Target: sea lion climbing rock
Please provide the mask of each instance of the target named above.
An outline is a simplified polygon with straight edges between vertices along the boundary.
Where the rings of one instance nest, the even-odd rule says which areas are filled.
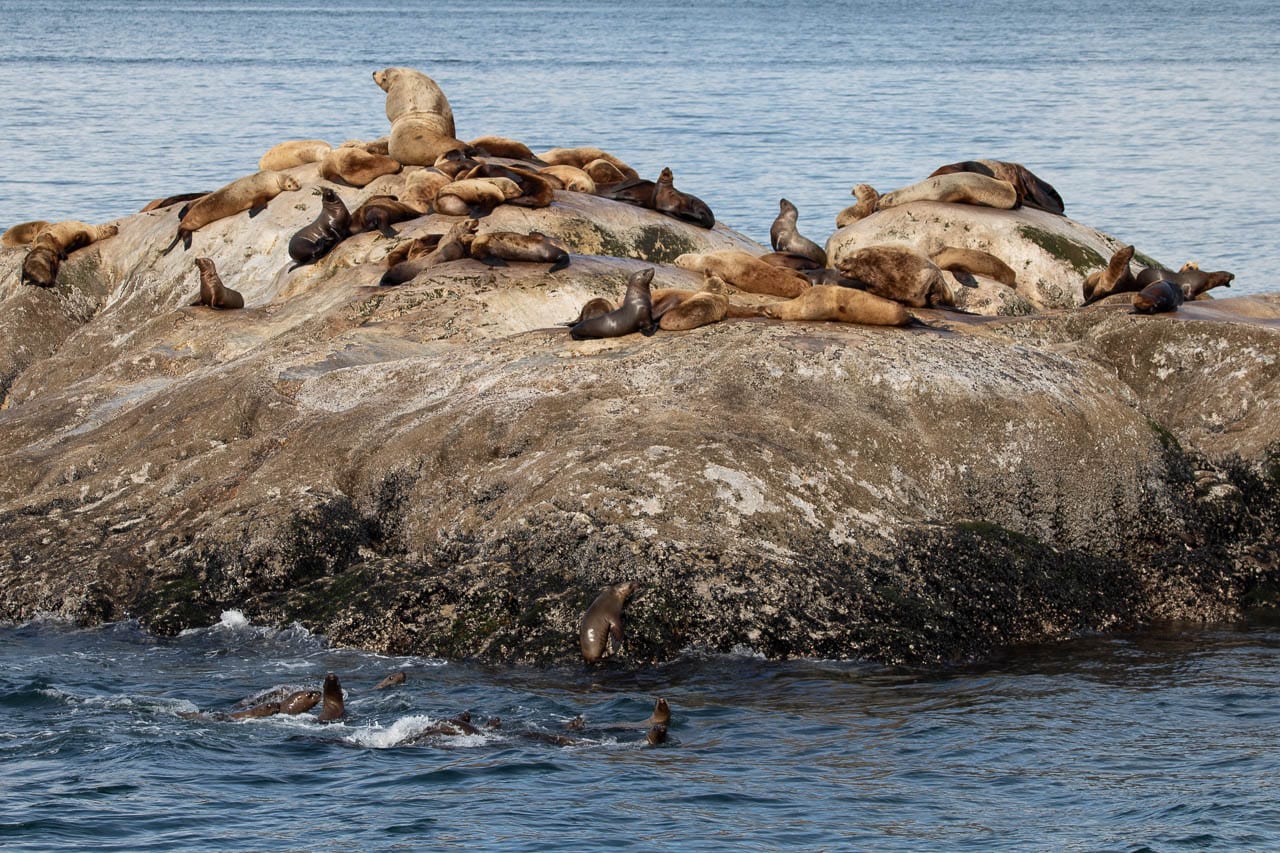
[[[477,235],[471,243],[470,252],[471,257],[491,266],[505,266],[508,261],[539,263],[550,263],[549,272],[555,272],[570,265],[569,253],[545,235],[538,232],[523,234],[517,232],[497,231]]]
[[[386,114],[392,125],[388,143],[388,154],[401,164],[427,166],[434,164],[440,156],[448,151],[464,149],[467,145],[456,137],[453,114],[448,100],[436,82],[424,73],[405,67],[390,67],[373,73],[373,79],[386,94]]]
[[[582,657],[588,663],[596,663],[608,652],[611,638],[615,647],[623,642],[623,630],[622,611],[628,599],[639,587],[633,581],[604,587],[586,611],[580,624],[579,637]]]

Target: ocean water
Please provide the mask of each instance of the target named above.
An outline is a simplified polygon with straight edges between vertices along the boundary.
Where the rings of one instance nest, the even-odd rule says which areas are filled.
[[[1280,6],[1268,0],[1197,2],[949,2],[753,0],[603,4],[556,0],[488,4],[355,0],[334,4],[159,0],[0,0],[0,223],[72,217],[101,222],[133,212],[154,197],[215,188],[254,170],[261,153],[285,138],[370,139],[387,133],[383,95],[370,73],[387,65],[410,65],[435,77],[451,100],[461,138],[501,133],[540,149],[593,144],[624,158],[648,178],[670,165],[678,186],[705,199],[724,223],[764,243],[783,196],[799,206],[801,233],[825,241],[856,182],[887,190],[919,180],[943,163],[986,157],[1023,162],[1059,189],[1071,217],[1115,235],[1174,268],[1189,260],[1237,274],[1231,294],[1279,290],[1280,243]]]

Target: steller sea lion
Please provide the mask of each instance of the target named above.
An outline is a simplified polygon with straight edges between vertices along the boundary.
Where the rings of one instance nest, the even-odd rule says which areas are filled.
[[[953,247],[944,247],[931,254],[930,258],[939,269],[964,272],[987,277],[1011,287],[1016,287],[1016,274],[1009,266],[995,256],[981,250]]]
[[[390,67],[373,73],[373,79],[386,94],[385,112],[392,125],[388,141],[388,155],[403,165],[432,165],[445,151],[465,149],[466,144],[456,138],[454,119],[448,99],[435,81],[424,73],[408,67]]]
[[[47,221],[39,220],[20,223],[6,229],[0,237],[0,246],[7,247],[16,247],[30,244],[40,231],[53,224]]]
[[[656,746],[666,742],[668,738],[668,727],[663,724],[656,724],[648,729],[646,733],[646,742],[650,745]]]
[[[871,186],[867,184],[857,184],[852,189],[851,194],[859,200],[856,204],[845,208],[837,214],[836,222],[837,228],[842,228],[866,217],[877,211],[880,194]]]
[[[833,285],[816,285],[797,297],[788,301],[771,304],[763,307],[763,314],[768,317],[784,320],[820,320],[883,326],[904,326],[913,323],[914,319],[899,302],[887,299],[865,291]]]
[[[652,313],[661,329],[667,331],[687,331],[724,320],[729,310],[729,300],[727,295],[713,292],[666,289],[652,292]]]
[[[664,168],[660,174],[656,184],[652,200],[652,208],[658,212],[676,219],[709,229],[715,226],[715,218],[709,206],[696,196],[676,190],[670,168]]]
[[[570,328],[571,338],[576,339],[618,337],[638,331],[647,336],[654,334],[658,325],[653,320],[650,285],[654,272],[654,268],[647,268],[629,275],[626,292],[621,306],[605,314],[582,321]]]
[[[586,611],[580,625],[579,639],[582,656],[587,663],[597,663],[609,650],[609,638],[613,638],[615,646],[623,641],[622,610],[628,599],[639,587],[634,581],[604,587]]]
[[[456,216],[469,216],[475,218],[486,216],[496,207],[521,194],[520,186],[506,177],[456,180],[437,191],[434,207],[437,213]]]
[[[1064,215],[1064,204],[1060,195],[1054,187],[1041,179],[1023,165],[1011,162],[991,160],[976,160],[945,165],[935,170],[929,177],[966,172],[975,173],[1005,181],[1014,187],[1018,204],[1035,208],[1059,215]]]
[[[307,712],[320,702],[323,692],[316,690],[304,690],[294,692],[285,697],[278,705],[280,713],[288,715],[295,715]]]
[[[385,689],[405,683],[407,677],[405,672],[401,670],[387,676],[376,685],[374,689],[379,690]]]
[[[383,286],[399,285],[411,280],[428,267],[469,257],[469,248],[478,226],[477,219],[466,219],[454,225],[449,232],[440,239],[436,248],[425,255],[399,263],[389,268],[381,278],[379,284]]]
[[[35,246],[25,255],[21,269],[21,284],[30,285],[48,288],[55,285],[62,258],[61,254],[49,246]]]
[[[328,673],[325,678],[322,687],[322,709],[318,716],[319,722],[331,722],[342,718],[345,714],[345,708],[342,688],[337,677],[334,673]]]
[[[797,230],[798,210],[793,203],[784,198],[779,201],[780,212],[770,227],[770,237],[772,248],[778,253],[788,253],[809,259],[819,268],[827,265],[827,256],[825,250],[813,241],[801,235]]]
[[[1150,284],[1163,280],[1172,282],[1180,286],[1187,300],[1192,300],[1211,288],[1222,286],[1229,286],[1234,277],[1232,273],[1225,271],[1206,272],[1189,263],[1177,272],[1153,268],[1144,269],[1134,277],[1136,289],[1140,290]]]
[[[1017,193],[1013,185],[1007,181],[972,172],[956,172],[936,176],[882,195],[877,202],[876,209],[881,210],[917,201],[927,201],[984,206],[1000,209],[1012,209],[1018,205]]]
[[[1184,301],[1184,294],[1181,286],[1174,282],[1162,279],[1146,285],[1132,296],[1133,312],[1146,314],[1176,311]]]
[[[550,165],[570,165],[584,170],[588,164],[598,160],[604,160],[614,167],[629,180],[639,178],[638,173],[626,163],[609,153],[594,147],[578,147],[576,148],[554,148],[537,155],[539,159]]]
[[[476,178],[505,178],[514,182],[520,189],[520,194],[507,198],[504,203],[529,208],[541,208],[549,206],[553,198],[555,186],[550,179],[535,172],[517,167],[488,163],[482,163],[462,176],[467,179]]]
[[[385,257],[385,266],[389,269],[403,262],[423,257],[438,248],[441,241],[445,235],[441,234],[429,234],[403,241],[389,251]]]
[[[749,293],[795,298],[810,286],[806,278],[799,272],[774,266],[744,251],[736,249],[725,249],[711,252],[691,253],[678,256],[674,262],[677,267],[719,277],[733,287]]]
[[[477,138],[466,143],[467,149],[474,150],[478,155],[528,161],[537,165],[543,164],[525,144],[513,139],[491,135]]]
[[[1134,291],[1139,289],[1129,267],[1135,252],[1134,245],[1127,245],[1114,252],[1106,267],[1087,276],[1083,286],[1084,305],[1090,304],[1114,293]]]
[[[100,240],[114,236],[119,232],[116,225],[92,225],[76,220],[66,220],[46,225],[37,231],[30,243],[31,247],[23,261],[20,279],[22,284],[51,288],[55,285],[61,262],[71,253]]]
[[[208,258],[196,258],[195,263],[199,271],[200,285],[200,295],[191,305],[205,305],[215,309],[239,309],[244,307],[244,299],[240,293],[224,286],[217,272],[213,260]]]
[[[351,219],[350,211],[334,189],[327,187],[319,187],[314,192],[321,196],[322,205],[316,219],[293,235],[288,244],[289,255],[296,263],[295,267],[315,262],[325,255],[348,235],[348,229]]]
[[[577,318],[559,325],[574,326],[587,320],[607,314],[616,308],[611,300],[601,297],[596,297],[591,299],[583,305]]]
[[[394,237],[398,234],[390,225],[417,218],[424,215],[415,207],[400,201],[396,196],[386,195],[372,195],[351,213],[348,232],[351,236],[368,231],[378,231],[383,237]]]
[[[433,210],[437,191],[451,182],[452,178],[439,170],[432,167],[415,169],[406,176],[405,183],[399,195],[400,201],[414,208],[421,214],[427,214]]]
[[[504,266],[509,261],[553,264],[547,272],[555,272],[570,265],[570,254],[541,232],[522,234],[517,232],[497,231],[477,235],[470,246],[471,257],[491,266]]]
[[[539,170],[541,174],[548,175],[558,180],[565,190],[595,194],[597,186],[593,178],[585,171],[577,167],[566,164],[545,166]]]
[[[825,268],[823,264],[818,263],[810,257],[790,252],[775,251],[758,256],[761,260],[772,265],[805,273],[813,270]]]
[[[322,160],[333,148],[328,142],[316,139],[288,140],[271,147],[259,160],[258,169],[278,171]]]
[[[369,152],[361,148],[353,147],[339,147],[328,152],[320,162],[319,171],[322,177],[331,181],[357,187],[364,187],[380,176],[397,173],[402,167],[400,163],[390,156]]]
[[[633,205],[653,209],[653,196],[656,189],[656,183],[645,179],[634,178],[613,184],[602,184],[597,182],[596,196]]]
[[[172,242],[163,252],[168,253],[181,241],[186,249],[190,249],[192,233],[212,222],[249,210],[250,218],[265,209],[269,201],[281,193],[300,189],[300,183],[293,177],[278,171],[260,171],[254,174],[240,178],[196,200],[180,212],[177,234]]]
[[[262,718],[275,715],[281,712],[281,704],[278,702],[270,702],[253,706],[253,707],[226,715],[227,718],[235,720]]]
[[[931,305],[953,305],[954,301],[940,269],[928,258],[913,247],[894,244],[882,244],[860,248],[841,257],[834,265],[844,277],[866,282],[868,292],[911,307],[923,307]]]
[[[619,183],[633,179],[608,160],[602,159],[596,159],[583,165],[582,170],[597,185]]]

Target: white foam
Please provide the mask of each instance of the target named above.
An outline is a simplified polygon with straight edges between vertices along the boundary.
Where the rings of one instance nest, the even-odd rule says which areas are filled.
[[[345,739],[351,744],[376,749],[391,748],[402,745],[422,735],[437,724],[450,722],[425,715],[410,715],[397,720],[385,728],[377,724],[359,728]],[[470,735],[437,736],[453,747],[466,747],[479,746],[489,742],[496,736],[484,733]]]

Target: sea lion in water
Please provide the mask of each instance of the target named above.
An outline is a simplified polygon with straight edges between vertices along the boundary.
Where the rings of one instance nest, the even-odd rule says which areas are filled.
[[[768,317],[784,320],[820,320],[883,326],[903,326],[911,324],[914,320],[900,303],[865,291],[834,285],[816,285],[792,300],[764,306],[763,314]]]
[[[401,670],[387,676],[383,679],[375,686],[374,690],[382,690],[405,683],[407,677],[405,672]]]
[[[737,249],[725,249],[709,252],[684,254],[677,257],[674,263],[680,268],[717,276],[735,288],[750,293],[795,298],[810,286],[806,278],[799,272],[774,266],[744,251]]]
[[[447,98],[437,83],[424,73],[408,67],[390,67],[373,73],[373,80],[386,94],[385,111],[391,127],[388,143],[388,155],[404,165],[431,165],[446,151],[463,149],[467,145],[456,137],[454,118]]]
[[[254,174],[240,178],[193,202],[181,212],[176,237],[163,253],[169,252],[181,241],[186,249],[190,249],[192,233],[212,222],[249,210],[250,218],[264,210],[271,199],[283,192],[299,190],[301,185],[294,177],[277,171],[260,171]]]
[[[240,293],[224,286],[216,270],[213,260],[201,257],[194,260],[199,271],[200,285],[200,295],[191,305],[205,305],[215,309],[239,309],[244,307],[244,299]]]
[[[466,219],[454,225],[451,229],[440,241],[436,249],[423,256],[397,264],[386,271],[381,278],[379,284],[385,286],[392,286],[402,284],[414,278],[423,270],[431,266],[469,257],[469,249],[479,222],[474,219]]]
[[[780,212],[770,227],[770,238],[772,247],[776,252],[794,254],[812,260],[819,268],[827,265],[827,256],[825,250],[813,241],[801,235],[797,230],[798,210],[793,204],[784,198],[779,201]]]
[[[1088,274],[1083,286],[1083,293],[1086,305],[1099,300],[1114,293],[1134,291],[1138,290],[1135,279],[1131,272],[1129,264],[1135,254],[1135,246],[1130,245],[1119,248],[1113,255],[1104,269]]]
[[[587,609],[580,625],[580,645],[582,656],[587,663],[597,663],[609,649],[609,638],[612,637],[615,645],[623,642],[622,610],[628,599],[639,586],[634,582],[625,582],[605,587]]]
[[[311,710],[322,699],[322,692],[317,690],[305,690],[294,692],[285,697],[278,705],[280,713],[288,715],[297,715]]]
[[[664,168],[657,179],[652,201],[652,208],[658,212],[676,219],[709,229],[715,226],[715,218],[709,206],[699,198],[691,194],[679,191],[674,186],[671,168]]]
[[[275,715],[281,712],[281,704],[277,702],[265,703],[240,711],[225,715],[230,719],[237,720],[257,718],[262,718]]]
[[[348,231],[351,236],[368,231],[378,231],[383,237],[396,237],[396,232],[390,225],[417,218],[423,215],[416,207],[400,201],[396,196],[386,195],[373,195],[364,201],[356,210],[351,213]]]
[[[336,191],[328,187],[321,187],[314,191],[321,196],[322,205],[316,219],[293,235],[288,246],[288,253],[298,266],[315,262],[325,255],[347,236],[351,218],[349,210]]]
[[[318,717],[319,722],[331,722],[342,718],[345,714],[345,708],[342,688],[337,677],[334,673],[328,673],[325,678],[322,687],[322,709]]]
[[[647,268],[629,275],[626,294],[620,307],[600,316],[585,320],[570,328],[571,338],[576,339],[617,337],[638,331],[647,336],[654,334],[657,326],[652,317],[650,284],[654,273],[654,268]]]
[[[670,723],[671,715],[669,704],[665,698],[659,697],[655,702],[653,711],[649,717],[642,721],[630,723],[611,723],[598,727],[605,730],[630,729],[648,729],[656,725],[666,726]],[[585,722],[579,716],[570,727],[580,729],[585,727]]]
[[[380,176],[398,173],[402,167],[400,162],[389,156],[370,152],[357,147],[339,147],[328,152],[320,162],[319,170],[322,177],[331,181],[357,187],[364,187]]]
[[[1007,181],[972,172],[959,172],[939,175],[879,196],[876,206],[877,211],[917,201],[926,201],[983,206],[999,209],[1013,209],[1018,203],[1017,193],[1013,185]]]
[[[935,170],[929,177],[966,172],[976,173],[1008,182],[1014,188],[1018,203],[1062,216],[1065,210],[1062,198],[1054,187],[1041,179],[1023,165],[1011,162],[991,160],[976,160],[945,165]]]
[[[322,160],[333,148],[325,140],[309,139],[307,140],[290,140],[279,143],[263,154],[258,163],[259,170],[271,170],[278,171]]]
[[[1134,312],[1146,314],[1176,311],[1184,301],[1184,294],[1181,286],[1177,283],[1161,279],[1149,284],[1133,295],[1132,300]]]
[[[1016,272],[997,257],[981,250],[953,247],[943,247],[929,256],[939,269],[985,276],[1011,287],[1016,287]]]
[[[18,247],[32,243],[39,232],[53,223],[47,221],[39,220],[20,223],[6,229],[0,237],[0,246],[7,247]]]
[[[646,742],[650,745],[656,746],[666,742],[668,738],[668,726],[661,724],[650,727],[646,733]]]
[[[477,235],[470,246],[471,257],[491,266],[504,266],[510,261],[552,264],[547,272],[555,272],[570,265],[570,254],[541,232],[526,234],[504,231],[497,231]]]
[[[954,301],[940,269],[927,257],[912,247],[894,244],[882,244],[863,247],[840,257],[835,266],[845,277],[866,282],[868,292],[911,307],[923,307],[931,305],[953,305]]]

